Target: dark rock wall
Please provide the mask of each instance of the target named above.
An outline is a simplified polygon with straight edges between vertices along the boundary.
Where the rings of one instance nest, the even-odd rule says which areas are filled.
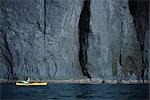
[[[132,79],[148,79],[149,72],[148,70],[150,66],[149,63],[150,51],[149,46],[150,42],[149,37],[149,4],[148,0],[143,1],[135,0],[0,0],[0,79],[24,79],[27,77],[31,77],[31,79],[39,79],[43,80],[52,79],[72,79],[89,78],[114,79],[120,80],[125,79],[127,80]]]
[[[131,14],[133,18],[134,24],[135,26],[137,39],[140,45],[140,50],[142,58],[141,57],[142,62],[141,69],[141,77],[145,79],[149,78],[148,77],[148,76],[149,60],[150,62],[149,55],[149,2],[148,0],[143,2],[138,0],[129,0],[128,5],[129,3],[129,9]]]

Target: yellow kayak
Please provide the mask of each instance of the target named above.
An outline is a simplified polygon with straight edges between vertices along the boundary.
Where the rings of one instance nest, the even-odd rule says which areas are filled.
[[[16,82],[16,85],[21,86],[45,86],[49,83],[45,82],[28,82],[30,83],[22,82]]]

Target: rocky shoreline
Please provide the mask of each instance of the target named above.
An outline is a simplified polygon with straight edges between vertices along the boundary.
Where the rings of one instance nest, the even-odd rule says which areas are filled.
[[[95,80],[91,79],[93,80],[87,79],[81,79],[79,80],[49,80],[48,83],[59,83],[57,84],[62,83],[64,83],[75,84],[73,83],[78,84],[149,84],[150,82],[150,81],[146,80],[144,80],[144,82],[141,80],[129,80],[131,81],[125,80],[120,81],[114,80],[103,80],[99,79],[101,80],[97,80],[93,79]]]
[[[50,84],[150,84],[150,81],[148,80],[143,80],[145,81],[141,80],[123,80],[119,81],[115,80],[109,80],[95,79],[90,79],[92,80],[88,79],[77,79],[75,80],[71,79],[69,80],[46,80],[46,82],[48,82]],[[20,80],[10,80],[12,81],[8,80],[10,81],[6,80],[0,80],[0,83],[15,83],[17,81],[22,81]],[[41,81],[40,82],[42,81],[40,80],[31,80],[31,82]]]

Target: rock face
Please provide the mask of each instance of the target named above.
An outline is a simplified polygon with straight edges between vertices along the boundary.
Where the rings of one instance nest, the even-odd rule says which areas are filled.
[[[89,47],[87,52],[88,58],[88,62],[89,72],[90,72],[92,77],[97,78],[112,79],[112,60],[111,43],[111,39],[110,26],[111,25],[110,20],[110,12],[111,8],[109,7],[111,2],[110,0],[91,0],[91,15],[90,26],[91,32],[89,33],[89,37],[88,41],[89,43]]]
[[[68,0],[29,0],[31,1],[25,0],[1,0],[1,18],[2,16],[1,23],[1,41],[3,45],[1,45],[2,60],[6,60],[3,62],[5,63],[1,62],[1,78],[12,78],[16,77],[17,78],[22,79],[26,77],[30,77],[33,79],[53,79],[51,78],[60,79],[78,78],[82,77],[82,74],[78,59],[78,30],[78,22],[81,10],[82,3],[80,0],[76,1]],[[3,57],[6,56],[8,60]],[[5,44],[9,45],[4,46]],[[5,42],[6,39],[6,43]]]
[[[114,11],[111,12],[115,12],[110,16],[113,16],[111,23],[115,23],[110,27],[112,27],[111,31],[112,35],[112,55],[113,65],[112,63],[113,74],[118,80],[123,79],[129,79],[134,73],[136,76],[135,80],[136,79],[141,78],[141,68],[141,57],[140,46],[136,36],[136,32],[133,21],[133,18],[130,13],[128,2],[127,0],[122,0],[124,1],[115,1],[113,4]],[[116,5],[116,3],[117,2],[121,5]]]
[[[27,77],[31,77],[31,79],[43,80],[58,79],[69,79],[92,78],[108,79],[127,80],[148,79],[149,72],[148,72],[150,60],[149,59],[150,55],[149,42],[149,8],[148,1],[141,2],[134,0],[1,0],[0,3],[0,69],[0,79],[24,79]]]

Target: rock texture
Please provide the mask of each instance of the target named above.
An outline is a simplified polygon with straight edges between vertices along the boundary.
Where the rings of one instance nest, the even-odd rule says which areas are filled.
[[[91,32],[89,33],[89,37],[88,41],[89,43],[89,47],[87,53],[88,51],[88,63],[89,71],[92,77],[97,78],[108,79],[112,79],[112,60],[111,55],[112,57],[111,46],[111,36],[110,27],[112,24],[110,22],[110,10],[111,10],[110,6],[111,1],[109,0],[91,0],[91,15],[90,26]]]
[[[30,77],[33,79],[53,79],[51,78],[59,79],[78,78],[82,77],[82,74],[78,59],[78,30],[78,22],[81,10],[82,2],[79,0],[74,1],[70,0],[33,0],[27,1],[29,0],[1,0],[1,40],[1,52],[2,56],[1,58],[3,62],[0,63],[1,69],[1,78],[15,78],[22,79],[26,77]],[[9,58],[7,59],[4,58]]]
[[[136,75],[135,79],[140,78],[141,72],[140,73],[141,63],[141,57],[140,46],[136,36],[136,32],[133,21],[133,18],[130,13],[128,2],[129,1],[125,0],[123,1],[116,1],[117,3],[121,5],[116,5],[114,1],[113,5],[114,3],[114,10],[112,14],[113,18],[112,23],[114,23],[112,26],[112,54],[113,64],[112,66],[113,70],[113,74],[118,80],[125,79],[129,79],[132,75],[132,74]],[[117,12],[114,12],[115,11]]]
[[[148,68],[150,68],[149,65],[150,67],[149,63],[150,59],[149,60],[150,55],[149,57],[150,53],[148,52],[150,51],[149,47],[150,43],[149,38],[150,34],[149,36],[149,8],[148,10],[149,6],[149,1],[147,0],[143,2],[141,1],[136,0],[138,1],[129,0],[129,7],[131,14],[133,17],[133,19],[136,31],[136,35],[138,42],[140,46],[139,49],[140,47],[141,57],[141,64],[142,62],[141,66],[140,71],[141,69],[141,77],[144,79],[148,79],[149,71],[148,73]]]
[[[0,79],[25,79],[26,77],[30,77],[35,80],[68,79],[94,78],[98,78],[106,80],[129,80],[148,79],[150,64],[150,51],[149,46],[150,42],[149,37],[149,1],[129,0],[1,0],[0,3]]]

